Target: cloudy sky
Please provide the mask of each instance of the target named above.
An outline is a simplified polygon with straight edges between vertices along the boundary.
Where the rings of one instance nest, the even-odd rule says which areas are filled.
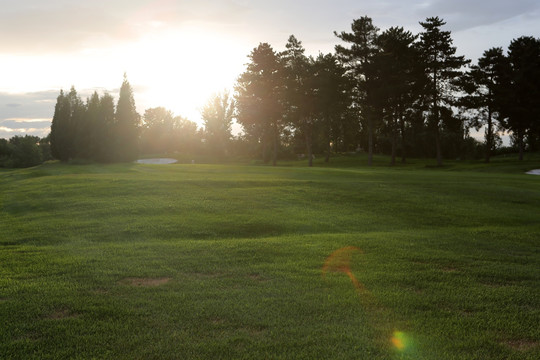
[[[282,49],[289,35],[293,34],[302,41],[308,53],[331,52],[339,41],[332,32],[349,31],[352,20],[368,14],[382,31],[391,26],[402,26],[416,33],[421,30],[418,22],[430,16],[439,16],[447,22],[446,30],[451,30],[459,53],[475,61],[487,49],[494,46],[507,47],[512,39],[524,35],[540,37],[540,1],[536,0],[383,0],[379,1],[367,0],[201,0],[193,1],[171,0],[0,0],[0,137],[8,138],[15,135],[30,134],[44,136],[48,133],[56,99],[60,89],[68,90],[73,84],[84,99],[96,90],[100,93],[108,92],[116,96],[125,71],[135,91],[135,98],[139,113],[150,107],[163,106],[194,121],[200,121],[199,110],[211,94],[232,87],[237,76],[242,72],[249,52],[261,42],[269,42],[277,51]]]

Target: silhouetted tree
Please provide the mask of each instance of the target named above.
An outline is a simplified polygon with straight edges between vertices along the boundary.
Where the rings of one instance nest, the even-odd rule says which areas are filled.
[[[114,159],[114,134],[110,134],[115,124],[115,113],[114,100],[111,95],[106,93],[100,97],[95,91],[87,101],[85,120],[87,129],[88,145],[85,158],[100,162],[108,162]]]
[[[8,161],[11,154],[11,149],[10,149],[8,140],[3,138],[0,138],[0,167],[8,167]]]
[[[38,144],[40,139],[36,136],[25,135],[27,136],[15,136],[9,139],[10,153],[8,163],[8,167],[21,168],[35,166],[41,164],[43,160],[42,152]]]
[[[277,55],[270,45],[266,43],[262,43],[249,54],[250,61],[245,72],[240,75],[235,87],[237,110],[236,117],[239,124],[241,124],[248,138],[261,146],[264,162],[268,161],[268,146],[271,141],[273,146],[272,164],[276,164],[282,126],[282,105],[280,101],[282,88],[282,73],[280,63]]]
[[[452,46],[453,42],[450,31],[444,31],[440,28],[446,24],[443,20],[437,17],[431,17],[420,23],[425,30],[420,34],[420,40],[418,44],[426,74],[429,80],[425,94],[429,104],[429,111],[428,122],[434,132],[435,138],[437,165],[442,166],[441,135],[441,128],[443,125],[443,119],[441,115],[441,108],[445,108],[450,109],[455,103],[456,94],[460,90],[457,86],[458,81],[463,74],[462,67],[471,61],[466,60],[464,56],[456,56],[456,47]]]
[[[58,96],[51,126],[51,151],[54,157],[62,161],[66,161],[84,153],[81,149],[76,147],[80,144],[86,145],[86,135],[80,127],[83,123],[83,119],[86,109],[84,104],[73,86],[67,96],[62,90]]]
[[[143,116],[143,122],[141,134],[141,144],[143,152],[150,154],[165,153],[172,151],[174,140],[173,130],[174,126],[173,121],[174,117],[173,112],[162,107],[155,107],[146,110]]]
[[[406,31],[401,27],[393,27],[383,32],[377,39],[376,42],[380,50],[375,56],[372,64],[374,76],[376,103],[381,107],[387,130],[391,139],[391,165],[395,164],[398,136],[400,138],[402,162],[405,162],[405,137],[406,117],[412,110],[417,97],[416,87],[419,81],[417,67],[419,57],[414,45],[416,38],[410,31]]]
[[[204,135],[202,130],[198,129],[197,124],[194,122],[180,116],[175,116],[173,119],[173,135],[174,149],[179,152],[189,154],[196,154],[202,152],[202,143]]]
[[[505,73],[508,73],[508,62],[503,53],[503,49],[499,47],[486,50],[478,60],[478,64],[472,66],[465,84],[465,88],[468,94],[462,100],[462,104],[471,109],[474,109],[476,114],[475,120],[472,125],[478,129],[485,125],[485,138],[486,142],[485,157],[485,161],[489,163],[492,150],[493,150],[495,145],[495,131],[497,126],[496,122],[498,117],[500,106],[505,101],[503,93],[503,78]]]
[[[101,125],[101,103],[100,98],[97,92],[94,92],[91,97],[87,99],[86,108],[86,113],[84,117],[87,137],[87,142],[85,151],[85,158],[90,159],[97,160],[97,154],[99,150],[100,140],[102,140],[98,138],[99,129]]]
[[[368,165],[372,165],[376,117],[375,110],[374,97],[372,92],[374,75],[371,72],[371,64],[375,55],[378,51],[378,47],[376,41],[379,29],[374,26],[370,17],[364,16],[359,19],[353,20],[351,27],[352,33],[343,32],[334,34],[343,41],[350,44],[350,49],[339,45],[335,47],[338,58],[344,63],[349,72],[356,82],[355,93],[356,97],[355,102],[357,106],[362,120],[366,122],[368,134]]]
[[[332,149],[332,144],[336,147],[338,142],[343,140],[343,132],[352,118],[347,116],[349,107],[351,104],[351,93],[353,85],[352,81],[345,74],[346,70],[333,54],[320,54],[315,60],[313,67],[315,98],[315,113],[319,116],[322,123],[322,136],[326,153],[325,161],[328,163]]]
[[[517,143],[519,150],[519,159],[522,160],[525,146],[525,136],[528,136],[529,145],[533,145],[535,137],[540,136],[540,43],[540,39],[525,36],[513,40],[509,46],[508,53],[509,68],[504,87],[506,90],[503,94],[503,104],[501,112],[504,118],[503,122],[505,127],[513,132],[513,137]]]
[[[313,59],[304,55],[305,50],[301,42],[292,34],[288,40],[285,51],[280,54],[280,58],[284,69],[284,82],[285,88],[283,93],[284,97],[283,102],[286,107],[286,114],[287,120],[299,135],[303,135],[307,152],[308,162],[309,166],[313,166],[313,141],[315,128],[318,118],[316,110],[315,68]]]
[[[136,110],[132,87],[131,86],[128,81],[126,75],[124,75],[124,79],[120,90],[118,102],[116,109],[115,124],[115,131],[116,147],[115,151],[116,159],[120,161],[131,161],[137,158],[138,152],[139,129],[140,121],[140,117]]]
[[[94,125],[93,134],[93,138],[95,142],[93,145],[94,153],[93,159],[99,162],[109,162],[114,160],[115,156],[114,152],[115,148],[114,127],[115,129],[115,110],[114,99],[110,94],[106,93],[100,97],[99,108],[99,117]]]
[[[232,122],[235,110],[235,102],[230,96],[228,92],[222,92],[212,96],[201,110],[201,114],[204,125],[204,129],[206,144],[212,154],[216,156],[221,157],[229,153],[229,144],[232,137],[231,130]]]
[[[39,139],[38,143],[38,147],[40,148],[42,155],[42,160],[44,161],[48,161],[53,159],[51,152],[50,145],[50,132],[46,137]]]
[[[63,90],[61,90],[56,102],[54,114],[52,119],[50,136],[51,138],[51,152],[54,158],[64,161],[68,159],[69,155],[68,146],[68,140],[71,141],[68,131],[69,123],[69,107]]]

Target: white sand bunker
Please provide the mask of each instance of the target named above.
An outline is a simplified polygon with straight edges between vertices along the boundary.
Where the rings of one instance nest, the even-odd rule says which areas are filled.
[[[540,175],[540,169],[535,169],[533,170],[529,171],[525,174],[536,175]]]
[[[172,164],[177,162],[177,160],[172,158],[155,158],[153,159],[141,159],[136,161],[137,163],[144,164]]]

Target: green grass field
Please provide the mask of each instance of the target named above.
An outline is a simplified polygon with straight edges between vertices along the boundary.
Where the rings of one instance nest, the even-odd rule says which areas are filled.
[[[341,157],[326,165],[318,160],[314,169],[296,161],[277,167],[237,165],[67,165],[52,163],[29,169],[0,171],[0,359],[469,359],[536,359],[540,358],[540,176],[525,175],[522,171],[540,167],[539,157],[520,163],[505,159],[494,159],[492,164],[451,162],[443,168],[428,167],[420,161],[388,168],[388,158],[376,158],[374,168],[363,167],[364,158]]]

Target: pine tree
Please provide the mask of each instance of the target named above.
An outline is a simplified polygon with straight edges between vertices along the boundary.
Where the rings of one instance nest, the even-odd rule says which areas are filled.
[[[69,103],[67,100],[63,90],[61,90],[56,102],[55,109],[51,125],[51,132],[50,136],[51,140],[51,152],[53,157],[62,161],[67,161],[69,158],[69,137],[68,132],[70,117]]]
[[[115,158],[119,161],[130,161],[135,160],[138,154],[139,127],[140,123],[140,117],[136,110],[136,108],[132,88],[127,79],[126,75],[124,75],[124,79],[120,90],[119,97],[116,109],[115,122],[115,129],[114,133],[116,138],[115,145]]]
[[[309,167],[313,165],[313,147],[314,129],[318,120],[316,112],[316,94],[314,73],[315,69],[313,59],[304,55],[305,50],[301,42],[292,34],[288,40],[285,51],[280,54],[280,59],[283,65],[284,71],[284,97],[283,102],[286,107],[286,113],[287,119],[297,133],[301,133],[305,140]]]
[[[330,156],[332,149],[332,144],[336,145],[339,141],[343,142],[342,135],[345,127],[351,124],[346,124],[350,118],[346,116],[347,112],[351,103],[351,98],[350,93],[352,89],[352,83],[349,78],[345,75],[345,69],[333,54],[320,55],[315,59],[314,66],[315,110],[322,123],[322,133],[324,145],[326,152],[325,162],[329,161]]]
[[[67,96],[69,103],[70,111],[69,132],[71,140],[71,146],[69,158],[73,159],[74,158],[85,159],[87,156],[89,144],[88,133],[88,127],[85,121],[86,106],[73,86]]]
[[[98,160],[98,156],[97,156],[99,149],[98,150],[99,142],[99,128],[101,124],[100,103],[100,99],[98,93],[94,92],[91,97],[87,99],[86,107],[85,122],[88,141],[88,145],[86,153],[86,158],[94,160]]]
[[[386,126],[391,138],[391,165],[395,164],[398,136],[400,137],[402,162],[405,162],[405,124],[407,114],[411,112],[417,97],[415,90],[418,80],[416,65],[418,61],[418,54],[413,45],[416,38],[411,32],[405,30],[401,27],[393,27],[383,32],[375,41],[381,50],[375,56],[372,64],[375,81],[375,97],[382,110],[383,116],[386,121]]]
[[[519,150],[519,159],[523,160],[525,145],[525,138],[527,137],[529,147],[535,148],[535,141],[540,140],[540,39],[528,36],[524,36],[513,40],[509,46],[508,52],[509,70],[506,76],[506,83],[504,97],[505,101],[502,110],[505,127],[513,132],[513,138],[517,143]]]
[[[236,95],[235,99],[237,106],[237,120],[243,127],[245,134],[253,143],[260,144],[264,162],[269,162],[268,151],[271,143],[273,148],[272,161],[273,165],[276,165],[281,133],[283,125],[282,121],[283,113],[281,100],[282,94],[282,69],[276,53],[268,43],[262,43],[249,54],[250,61],[245,72],[239,77],[235,87]]]
[[[443,20],[437,17],[431,17],[420,23],[425,30],[420,34],[420,39],[418,46],[422,56],[423,64],[428,81],[425,96],[429,103],[429,115],[428,122],[434,132],[436,148],[436,155],[438,167],[442,165],[441,135],[441,129],[443,124],[442,107],[451,110],[451,106],[456,103],[455,95],[459,89],[457,85],[463,74],[461,68],[470,62],[463,56],[456,56],[456,47],[452,46],[453,42],[450,31],[444,31],[440,28],[446,24]]]
[[[60,94],[57,98],[57,102],[55,106],[55,110],[51,126],[51,150],[53,157],[62,161],[67,161],[83,154],[86,143],[85,134],[82,130],[83,118],[85,114],[86,108],[84,104],[73,86],[67,95],[61,90]]]
[[[508,73],[508,62],[503,53],[503,49],[499,47],[484,51],[483,55],[478,59],[478,63],[472,66],[469,72],[466,80],[465,89],[469,94],[462,99],[463,104],[468,108],[474,110],[477,115],[473,124],[477,129],[485,125],[485,136],[486,142],[485,159],[486,163],[490,161],[491,153],[495,145],[495,132],[501,103],[505,102],[503,92],[504,73]]]
[[[340,45],[335,47],[339,59],[343,62],[356,83],[355,89],[356,97],[355,102],[358,107],[360,118],[367,124],[368,138],[368,165],[372,165],[373,157],[374,139],[374,135],[376,124],[375,101],[372,90],[374,77],[371,71],[371,64],[375,56],[379,50],[376,41],[379,29],[374,25],[370,17],[365,16],[358,19],[354,20],[351,26],[352,32],[350,33],[343,32],[334,34],[344,42],[351,44],[350,48],[346,48]]]

